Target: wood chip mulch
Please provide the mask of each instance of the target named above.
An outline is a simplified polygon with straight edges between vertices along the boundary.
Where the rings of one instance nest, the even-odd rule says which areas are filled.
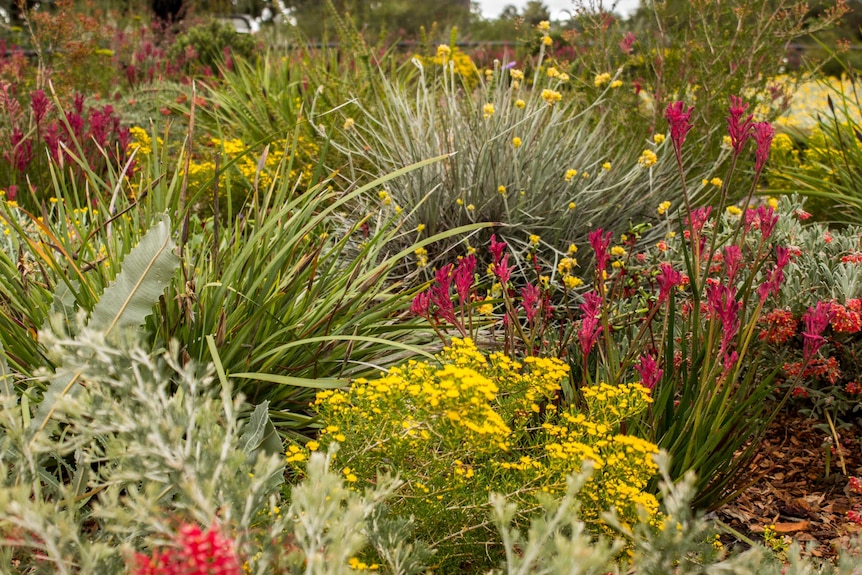
[[[832,447],[827,474],[827,452],[833,441],[829,432],[814,427],[816,422],[801,415],[781,414],[769,429],[749,469],[752,478],[759,478],[736,499],[717,511],[718,519],[753,540],[761,542],[764,526],[773,525],[779,536],[788,536],[804,546],[814,543],[813,556],[828,558],[836,556],[839,549],[847,549],[853,536],[862,532],[862,527],[848,520],[847,511],[862,503],[862,496],[849,491],[848,476],[862,477],[862,425],[858,419],[849,429],[838,431],[847,477],[843,473],[836,449]]]

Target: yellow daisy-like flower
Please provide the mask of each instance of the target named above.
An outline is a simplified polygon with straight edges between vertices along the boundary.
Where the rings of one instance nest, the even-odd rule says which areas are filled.
[[[521,138],[516,136],[512,139],[512,143],[513,147],[517,149],[517,148],[521,147],[522,143],[522,142]]]
[[[554,67],[549,67],[546,72],[548,77],[553,78],[557,78],[560,74],[560,72]]]
[[[567,289],[574,289],[584,284],[582,280],[576,276],[566,275],[563,278],[563,283]]]
[[[468,204],[466,207],[467,210],[472,212],[473,211],[475,210],[475,205],[473,204]]]
[[[565,176],[565,182],[569,182],[578,175],[578,171],[574,169],[570,169],[566,171]]]
[[[538,245],[540,241],[540,237],[539,235],[531,234],[529,237],[529,241],[532,246],[536,246]]]
[[[519,109],[524,109],[525,107],[525,102],[523,99],[519,99],[515,101],[515,106]]]
[[[742,214],[742,210],[737,206],[731,205],[726,208],[727,213],[732,216],[738,216]]]
[[[723,183],[722,179],[718,177],[713,177],[710,181],[711,184],[716,187],[721,187]]]
[[[487,119],[491,117],[495,112],[495,107],[492,103],[488,103],[483,106],[483,115],[485,119]]]
[[[594,87],[600,87],[608,83],[611,79],[611,75],[608,73],[601,73],[596,76],[594,80]]]
[[[653,135],[653,142],[656,144],[660,144],[664,142],[666,138],[665,134],[657,133]]]
[[[554,43],[553,42],[552,38],[549,36],[544,36],[542,40],[542,43],[546,46],[550,46]]]
[[[349,131],[355,127],[355,122],[353,118],[347,118],[343,124],[343,128],[345,131]]]
[[[507,190],[505,186],[504,185],[500,185],[497,190],[501,195],[505,195]]]
[[[510,77],[514,80],[522,80],[524,79],[524,75],[523,71],[516,69],[511,69],[510,72]]]
[[[576,207],[576,206],[575,202],[570,202],[568,205],[568,209],[570,210],[574,210]]]
[[[654,166],[657,162],[657,155],[652,150],[644,150],[638,160],[638,164],[643,167],[648,168]]]
[[[774,210],[778,208],[779,204],[779,202],[777,198],[773,197],[769,197],[767,200],[767,204],[774,209]]]
[[[660,215],[664,215],[671,206],[671,202],[669,201],[665,201],[660,203],[657,209],[657,213]]]
[[[564,73],[561,73],[558,78],[559,81],[563,83],[568,82],[569,78],[570,79],[568,74]]]
[[[611,82],[610,87],[611,89],[615,89],[620,87],[624,84],[621,80],[613,80],[615,81]]]
[[[610,170],[612,166],[610,162],[605,162],[604,164],[603,162],[602,168],[603,170],[608,171]]]
[[[542,32],[548,32],[550,29],[550,22],[547,20],[543,20],[537,25],[537,29]]]
[[[461,198],[457,198],[456,200],[456,204],[459,206],[462,206],[463,204],[463,200]]]
[[[562,97],[560,92],[548,89],[543,89],[541,95],[542,99],[550,106],[552,106],[557,102],[561,101]]]
[[[451,55],[451,47],[445,44],[440,44],[437,48],[437,56],[444,59]]]
[[[426,227],[425,224],[420,223],[420,224],[417,225],[416,230],[419,234],[420,233],[424,231]]]

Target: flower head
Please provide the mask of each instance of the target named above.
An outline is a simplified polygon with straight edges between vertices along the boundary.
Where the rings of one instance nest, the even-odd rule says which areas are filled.
[[[731,105],[729,111],[729,116],[727,117],[728,133],[731,141],[731,145],[736,155],[740,153],[752,134],[753,122],[753,116],[750,114],[744,118],[743,117],[748,107],[748,103],[744,103],[741,98],[735,96],[731,96]]]
[[[753,129],[753,138],[757,146],[756,154],[755,172],[759,175],[762,171],[769,156],[771,147],[772,140],[775,134],[774,129],[770,123],[766,122],[759,122],[754,124]]]
[[[669,123],[672,142],[678,156],[681,152],[681,149],[687,134],[691,130],[692,126],[690,121],[693,107],[690,107],[686,110],[682,101],[677,101],[668,105],[665,116]]]
[[[594,292],[590,292],[584,295],[584,301],[580,306],[583,316],[582,322],[578,332],[578,338],[582,353],[586,358],[596,341],[602,329],[600,322],[600,311],[602,299],[598,293]]]
[[[596,264],[599,277],[605,271],[609,260],[608,248],[610,245],[612,237],[612,231],[605,234],[603,228],[598,228],[588,234],[588,240],[596,255]]]
[[[681,284],[682,280],[682,274],[674,269],[669,263],[662,263],[660,266],[660,271],[656,279],[659,286],[659,291],[658,302],[659,304],[666,300],[674,287]]]
[[[635,369],[639,374],[641,378],[641,385],[650,390],[654,389],[656,384],[661,378],[663,374],[663,370],[659,369],[655,359],[650,353],[641,355],[637,364],[635,365]]]
[[[165,550],[155,550],[151,557],[137,552],[134,557],[133,575],[238,575],[242,573],[237,557],[234,541],[223,535],[216,525],[203,532],[197,525],[183,524],[175,535],[175,546]]]
[[[826,341],[822,334],[830,322],[834,313],[832,309],[831,302],[821,301],[814,306],[809,307],[802,318],[804,329],[802,333],[803,337],[803,351],[804,361],[807,362],[819,349]]]

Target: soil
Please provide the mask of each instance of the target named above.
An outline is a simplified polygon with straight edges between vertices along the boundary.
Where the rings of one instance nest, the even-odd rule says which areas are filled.
[[[847,429],[838,431],[845,472],[830,432],[814,427],[817,422],[798,414],[787,415],[781,414],[769,428],[760,448],[748,470],[754,481],[739,497],[717,511],[718,519],[754,541],[762,541],[764,526],[773,525],[779,536],[787,536],[799,542],[804,547],[812,545],[811,554],[817,557],[835,557],[840,548],[847,549],[853,536],[862,532],[862,526],[848,520],[847,512],[855,507],[862,513],[862,496],[849,490],[848,476],[862,477],[862,423],[858,419]]]

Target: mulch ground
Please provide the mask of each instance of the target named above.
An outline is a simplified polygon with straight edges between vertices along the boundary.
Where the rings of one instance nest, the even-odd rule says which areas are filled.
[[[846,549],[853,535],[862,532],[862,526],[849,522],[846,512],[862,502],[862,496],[848,490],[848,477],[844,475],[838,455],[834,447],[827,460],[829,445],[833,443],[830,433],[814,427],[815,422],[803,416],[781,414],[769,429],[749,469],[751,476],[760,478],[744,491],[740,497],[717,511],[718,518],[727,525],[756,541],[762,541],[764,526],[773,525],[780,536],[788,536],[805,546],[814,544],[812,555],[819,557],[834,557],[840,547]],[[847,475],[862,476],[862,426],[858,420],[849,430],[838,430]]]

